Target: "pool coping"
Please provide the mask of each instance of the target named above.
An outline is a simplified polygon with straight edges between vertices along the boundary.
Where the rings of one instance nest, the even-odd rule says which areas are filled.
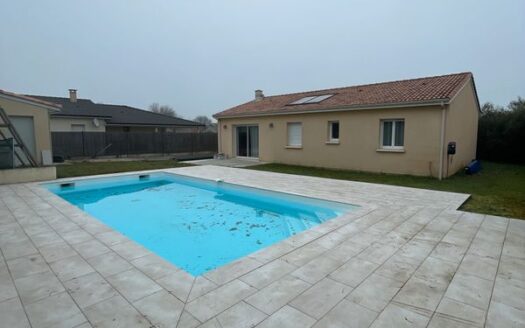
[[[514,318],[521,318],[521,308],[510,310],[508,300],[502,304],[497,292],[504,289],[495,285],[500,261],[506,265],[501,277],[506,278],[523,248],[512,234],[525,235],[525,226],[522,221],[457,211],[459,207],[470,195],[283,174],[222,167],[200,166],[131,172],[64,179],[42,182],[0,186],[0,214],[7,214],[0,218],[0,237],[0,282],[12,287],[8,299],[0,299],[0,314],[12,316],[22,323],[30,321],[32,326],[85,326],[110,324],[116,320],[125,326],[140,327],[178,322],[178,327],[216,325],[233,326],[242,322],[271,328],[277,322],[301,322],[308,326],[338,322],[348,315],[375,327],[387,326],[400,318],[408,317],[419,326],[425,326],[430,322],[466,322],[470,325],[486,324],[496,326],[505,311],[513,311]],[[211,180],[219,177],[228,183],[353,204],[362,208],[318,225],[196,278],[159,257],[41,186],[45,183],[150,173],[165,172]],[[370,281],[392,281],[390,261],[399,256],[437,272],[432,275],[410,273],[390,298],[377,308],[377,293],[372,299],[352,296]],[[461,297],[471,288],[453,276],[458,271],[458,277],[474,274],[473,283],[479,280],[463,259],[466,255],[493,258],[498,265],[491,276],[482,277],[476,291],[490,285],[487,303],[479,303]],[[27,290],[27,279],[37,277],[20,271],[17,264],[30,258],[38,259],[56,288],[42,296],[38,288]],[[92,274],[97,276],[115,293],[86,306],[78,299],[85,285],[77,282]],[[452,275],[436,304],[428,305],[423,300],[426,284],[434,284],[441,271],[453,266]],[[460,298],[456,308],[469,303],[484,314],[474,321],[467,314],[454,313],[454,307],[445,307],[445,303]],[[104,266],[94,261],[112,255],[127,265],[124,271],[106,272]],[[49,244],[41,245],[41,235],[56,234],[59,240],[48,240]],[[296,295],[276,306],[277,298],[284,293]],[[421,254],[423,245],[433,246],[426,254]],[[2,304],[9,304],[9,308],[18,310],[3,311]],[[370,266],[374,268],[364,276],[359,275]],[[412,290],[416,282],[421,285],[415,294]],[[341,275],[349,265],[355,269]],[[106,252],[98,255],[92,253],[102,249]],[[88,240],[81,242],[81,231]],[[89,272],[78,272],[82,268]]]

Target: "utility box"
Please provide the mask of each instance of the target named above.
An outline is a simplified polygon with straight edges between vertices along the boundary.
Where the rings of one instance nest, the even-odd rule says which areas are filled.
[[[448,143],[447,154],[450,155],[455,155],[456,153],[456,142],[450,142]]]

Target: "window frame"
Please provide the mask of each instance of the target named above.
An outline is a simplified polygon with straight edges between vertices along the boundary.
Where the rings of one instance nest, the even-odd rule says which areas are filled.
[[[328,99],[334,96],[336,94],[320,94],[322,95],[305,96],[288,104],[287,105],[287,106],[291,106],[307,104],[316,104]]]
[[[86,124],[72,123],[70,128],[71,130],[71,132],[85,132],[86,130]]]
[[[328,121],[328,138],[327,142],[331,144],[339,144],[340,140],[340,122],[337,120],[330,120],[332,121]],[[333,124],[337,124],[338,126],[338,138],[333,138]]]
[[[393,150],[404,150],[405,138],[405,119],[397,118],[395,119],[381,119],[380,122],[380,149]],[[387,122],[392,122],[392,127],[391,144],[389,145],[385,145],[383,144],[384,140],[384,124]],[[403,145],[400,146],[396,146],[396,131],[398,126],[397,122],[403,122]]]
[[[303,126],[302,122],[287,122],[286,126],[287,128],[287,133],[286,148],[302,148],[303,144]],[[292,125],[299,125],[300,129],[300,144],[296,145],[294,145],[290,144],[290,126]]]

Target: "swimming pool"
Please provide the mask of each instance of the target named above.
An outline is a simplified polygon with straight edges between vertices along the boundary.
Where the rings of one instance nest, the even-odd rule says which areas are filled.
[[[117,177],[79,180],[66,183],[44,184],[47,189],[90,214],[155,253],[195,276],[202,274],[317,225],[325,221],[354,210],[357,206],[240,186],[226,183],[187,177],[168,173],[154,173],[145,175],[129,175]]]

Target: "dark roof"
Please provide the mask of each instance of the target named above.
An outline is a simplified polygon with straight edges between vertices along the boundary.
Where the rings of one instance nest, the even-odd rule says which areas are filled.
[[[62,106],[61,111],[51,115],[59,118],[64,116],[71,117],[88,117],[99,118],[107,120],[107,125],[139,125],[162,126],[204,126],[197,122],[169,116],[127,106],[121,105],[101,104],[95,103],[89,99],[77,99],[77,102],[71,102],[69,98],[59,97],[37,96],[31,95],[31,97],[58,104]]]
[[[260,100],[253,100],[218,113],[214,117],[247,116],[292,113],[347,108],[363,108],[377,106],[388,106],[412,103],[423,104],[446,102],[453,98],[465,83],[473,77],[470,72],[389,82],[304,92],[264,97]],[[306,97],[323,95],[333,95],[320,102],[294,105],[290,104]]]
[[[18,94],[10,92],[0,89],[0,94],[3,95],[30,102],[38,105],[42,105],[46,107],[51,107],[51,109],[56,110],[60,110],[61,106],[60,105],[53,102],[48,102],[41,99],[34,98],[29,96]]]

